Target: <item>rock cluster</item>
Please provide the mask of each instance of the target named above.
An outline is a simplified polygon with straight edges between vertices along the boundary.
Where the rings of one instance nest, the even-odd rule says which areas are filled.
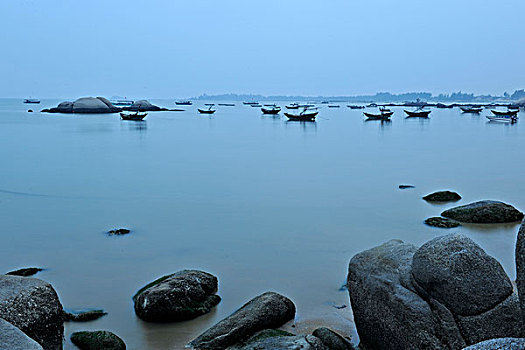
[[[69,114],[73,113],[84,114],[97,114],[114,113],[119,112],[123,109],[113,106],[111,102],[105,98],[101,97],[82,97],[72,102],[68,102],[70,101],[60,103],[57,107],[42,110],[42,112],[53,113],[64,113]]]

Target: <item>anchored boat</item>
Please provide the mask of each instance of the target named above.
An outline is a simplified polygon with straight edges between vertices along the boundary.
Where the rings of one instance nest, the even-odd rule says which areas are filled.
[[[315,119],[319,112],[310,110],[306,106],[303,111],[297,114],[285,112],[285,116],[290,120],[299,121],[315,121]]]
[[[389,120],[391,116],[392,116],[394,112],[390,111],[385,111],[384,113],[382,110],[380,114],[378,114],[363,112],[363,113],[368,119],[373,120]]]
[[[432,111],[417,110],[419,111],[412,111],[404,110],[408,117],[412,117],[427,118],[431,112]]]
[[[477,114],[481,112],[484,109],[480,107],[460,107],[463,113],[473,113]]]
[[[208,109],[204,109],[198,108],[198,112],[202,114],[212,114],[216,112],[215,108],[214,110],[213,108],[213,104],[206,104],[209,106]]]
[[[138,113],[140,112],[133,113],[127,113],[121,112],[120,115],[122,120],[126,120],[141,121],[147,116],[147,113]]]
[[[262,107],[261,110],[263,114],[269,114],[274,115],[278,114],[281,110],[282,109],[278,106],[274,105],[270,105],[270,108],[268,108]]]

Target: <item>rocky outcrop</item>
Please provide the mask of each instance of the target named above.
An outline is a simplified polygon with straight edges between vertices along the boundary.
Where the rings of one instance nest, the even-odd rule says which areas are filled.
[[[42,110],[42,112],[53,113],[64,113],[69,114],[73,113],[84,114],[96,114],[113,113],[121,111],[123,109],[113,106],[110,101],[105,98],[101,97],[82,97],[73,102],[64,102],[60,103],[57,107]]]
[[[457,227],[462,225],[458,222],[454,220],[446,218],[440,217],[432,217],[425,220],[425,224],[429,225],[430,226],[442,228],[452,228]]]
[[[71,335],[71,339],[72,343],[76,345],[79,349],[84,350],[125,350],[126,346],[123,340],[119,337],[113,333],[108,331],[83,331],[79,332],[76,332]]]
[[[323,344],[330,350],[354,350],[354,348],[350,341],[333,331],[325,327],[321,327],[313,331],[312,335],[320,339]]]
[[[43,270],[42,268],[38,268],[32,267],[30,268],[24,268],[13,271],[6,273],[8,275],[21,276],[26,277],[31,276]]]
[[[450,191],[439,191],[427,195],[422,198],[425,200],[431,202],[439,202],[456,201],[460,200],[462,198],[458,193]]]
[[[63,327],[63,309],[61,304],[55,291],[51,285],[39,279],[15,276],[4,275],[0,275],[0,317],[11,323],[37,342],[45,349],[62,349]]]
[[[247,339],[251,336],[260,331],[271,328],[277,328],[295,317],[295,306],[291,300],[275,292],[267,292],[252,299],[238,310],[209,329],[188,344],[194,349],[213,350],[224,349]]]
[[[217,305],[221,300],[219,296],[215,295],[218,285],[218,281],[216,277],[208,273],[195,270],[184,270],[173,274],[162,277],[151,283],[139,290],[133,298],[135,312],[141,319],[151,322],[171,322],[182,321],[192,319],[209,312],[213,306]]]
[[[519,229],[518,234],[515,253],[516,267],[516,281],[519,297],[520,305],[522,314],[523,321],[525,325],[525,221]]]
[[[64,321],[82,322],[93,321],[108,314],[105,311],[100,309],[88,310],[76,310],[68,309],[64,311]]]
[[[525,339],[521,338],[500,338],[494,339],[484,341],[464,348],[464,350],[525,350]]]
[[[149,101],[145,100],[139,100],[134,102],[131,106],[122,108],[125,110],[134,111],[138,111],[142,112],[147,111],[165,111],[169,110],[165,108],[161,108],[150,103]]]
[[[431,240],[418,249],[414,246],[400,241],[392,241],[354,256],[349,264],[348,285],[356,327],[365,348],[382,349],[407,349],[411,348],[458,349],[483,340],[501,337],[521,337],[524,331],[517,298],[513,292],[511,283],[500,264],[486,253],[470,239],[460,235],[452,234]]]
[[[457,207],[444,211],[441,215],[461,222],[474,223],[503,223],[521,221],[525,215],[512,206],[502,202],[486,200],[477,202],[462,206]]]
[[[19,329],[10,323],[0,318],[0,349],[9,350],[43,350],[40,344],[30,338],[23,332]]]

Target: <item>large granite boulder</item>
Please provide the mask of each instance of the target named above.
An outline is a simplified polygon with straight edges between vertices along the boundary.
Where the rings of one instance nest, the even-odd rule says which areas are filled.
[[[121,111],[121,108],[116,107],[112,105],[110,101],[105,98],[101,97],[82,97],[73,102],[64,102],[60,103],[57,107],[42,110],[42,112],[55,113],[73,113],[90,114],[94,114],[113,113]]]
[[[431,240],[418,249],[414,246],[397,241],[392,241],[354,256],[349,264],[348,285],[356,327],[365,348],[382,349],[457,349],[489,339],[504,337],[523,337],[524,331],[517,295],[513,292],[511,283],[500,264],[486,253],[470,239],[460,235],[452,234]]]
[[[516,281],[522,313],[522,315],[525,325],[525,221],[521,226],[518,232],[515,255],[516,265]]]
[[[449,209],[443,212],[441,215],[461,222],[474,223],[503,223],[521,221],[525,215],[512,206],[498,201],[485,200],[476,202],[470,204]]]
[[[209,312],[213,306],[217,305],[221,300],[219,296],[214,294],[217,292],[218,282],[216,277],[208,273],[195,270],[184,270],[173,274],[162,277],[144,287],[136,293],[133,299],[135,312],[141,319],[151,322],[171,322],[182,321],[192,319]]]
[[[312,335],[300,335],[298,336],[270,337],[250,343],[238,349],[241,350],[336,350],[327,347],[316,337]]]
[[[481,342],[464,348],[464,350],[525,350],[525,339],[521,338],[500,338],[496,339],[492,339]]]
[[[4,275],[0,275],[0,318],[4,319],[18,328],[31,338],[38,342],[45,350],[58,349],[62,349],[63,327],[63,309],[56,292],[51,285],[39,279],[15,276]]]
[[[257,332],[271,328],[277,328],[295,317],[295,306],[291,300],[275,292],[267,292],[252,299],[231,315],[220,321],[195,339],[190,342],[189,346],[195,349],[210,350],[221,350],[245,340]]]
[[[123,108],[123,109],[131,111],[138,111],[142,112],[147,111],[165,111],[169,109],[159,107],[150,103],[149,101],[145,100],[139,100],[134,102],[131,106]]]
[[[461,197],[458,193],[450,191],[446,190],[448,191],[438,191],[427,195],[422,198],[425,200],[431,202],[442,202],[453,201],[457,201],[461,199]]]
[[[320,339],[323,344],[330,350],[354,350],[353,346],[348,339],[345,338],[333,331],[325,327],[320,327],[313,331],[312,335]]]
[[[416,282],[430,296],[458,315],[476,315],[489,310],[509,297],[513,292],[512,284],[499,262],[488,254],[469,238],[458,234],[452,234],[435,238],[425,244],[413,255],[412,274]]]
[[[123,340],[119,337],[113,333],[108,331],[80,331],[72,334],[70,338],[73,344],[75,344],[79,349],[84,350],[125,350],[126,346]]]
[[[29,337],[19,329],[10,323],[0,318],[0,349],[7,350],[43,350],[42,346],[35,341]]]

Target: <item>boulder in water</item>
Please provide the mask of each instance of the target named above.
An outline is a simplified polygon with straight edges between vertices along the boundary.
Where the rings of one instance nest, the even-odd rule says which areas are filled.
[[[113,113],[121,111],[123,109],[113,106],[110,101],[105,98],[101,97],[82,97],[73,102],[64,102],[60,103],[57,107],[42,110],[42,112],[53,113],[63,113],[96,114]]]
[[[521,221],[525,215],[512,206],[498,201],[485,200],[476,202],[470,204],[449,209],[445,211],[441,214],[442,216],[462,222],[473,223],[504,223]]]

